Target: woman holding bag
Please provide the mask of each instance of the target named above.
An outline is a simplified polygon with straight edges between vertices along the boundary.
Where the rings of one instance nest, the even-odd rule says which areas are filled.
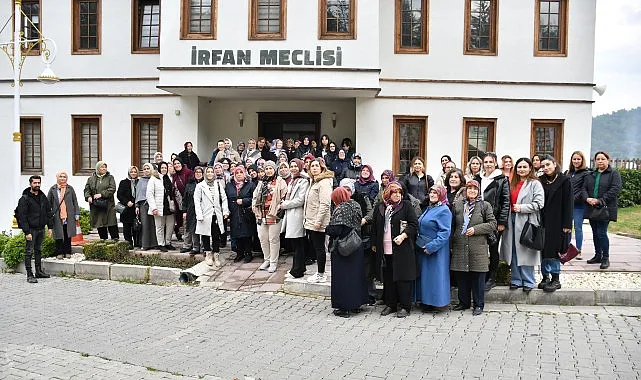
[[[54,213],[53,224],[53,237],[55,240],[57,258],[61,259],[72,254],[71,249],[71,240],[76,234],[76,221],[79,220],[80,210],[74,188],[67,183],[68,177],[67,173],[63,171],[56,174],[57,183],[50,188],[47,197]]]
[[[528,293],[536,286],[534,272],[534,267],[540,264],[540,251],[529,248],[521,244],[520,237],[527,222],[541,226],[541,213],[544,203],[544,189],[534,171],[531,160],[527,158],[519,158],[516,162],[516,171],[511,180],[510,187],[511,207],[507,225],[501,241],[500,258],[511,266],[510,290],[522,288],[524,292]]]
[[[91,222],[92,227],[97,228],[101,240],[106,240],[110,235],[112,240],[117,241],[119,238],[119,234],[116,216],[114,196],[116,192],[116,186],[114,177],[108,172],[106,162],[100,161],[96,164],[95,171],[88,179],[84,191],[84,197],[90,206]]]

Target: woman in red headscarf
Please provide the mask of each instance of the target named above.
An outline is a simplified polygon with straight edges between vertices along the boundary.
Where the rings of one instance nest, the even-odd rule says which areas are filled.
[[[450,275],[449,271],[450,257],[450,246],[449,241],[452,216],[448,206],[447,189],[443,186],[438,184],[431,187],[428,193],[428,206],[418,220],[418,232],[416,244],[416,253],[420,270],[420,277],[416,283],[416,301],[421,303],[422,312],[435,311],[443,311],[450,303]]]
[[[354,230],[359,237],[362,217],[361,207],[356,201],[352,200],[350,192],[344,187],[338,187],[331,194],[332,201],[335,206],[329,224],[326,228],[326,233],[330,239],[330,249],[332,264],[331,271],[331,300],[335,316],[348,317],[353,313],[358,313],[361,306],[367,302],[367,290],[365,281],[364,262],[364,256],[362,244],[353,252],[344,252],[336,241],[347,238]]]
[[[394,313],[400,318],[406,317],[410,314],[411,304],[412,286],[417,276],[416,258],[414,250],[417,228],[417,216],[410,202],[403,199],[403,191],[401,185],[397,182],[392,182],[385,189],[383,193],[383,202],[379,203],[374,213],[372,228],[372,238],[373,244],[372,249],[382,263],[384,290],[383,298],[386,306],[380,314],[384,316]]]

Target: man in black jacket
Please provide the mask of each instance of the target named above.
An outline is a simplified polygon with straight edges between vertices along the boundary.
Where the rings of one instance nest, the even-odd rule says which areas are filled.
[[[19,200],[17,216],[19,226],[25,234],[26,241],[25,254],[25,266],[27,273],[27,281],[30,283],[37,283],[37,278],[48,278],[51,277],[42,270],[41,261],[41,250],[45,232],[43,227],[48,226],[50,235],[53,227],[53,212],[46,196],[40,191],[41,181],[41,177],[36,175],[29,178],[30,187],[24,190],[23,194]],[[35,265],[36,271],[34,276],[31,266],[31,258],[35,251]]]

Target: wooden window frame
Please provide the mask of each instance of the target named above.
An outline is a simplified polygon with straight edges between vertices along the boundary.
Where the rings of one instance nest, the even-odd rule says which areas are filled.
[[[565,120],[561,119],[531,119],[530,148],[530,158],[536,153],[536,144],[535,127],[550,127],[555,129],[555,142],[559,141],[554,147],[554,157],[558,165],[563,165],[563,155],[564,133],[564,124]]]
[[[402,174],[400,171],[400,124],[406,122],[412,123],[419,122],[423,122],[423,127],[420,134],[419,149],[419,156],[425,159],[427,154],[427,142],[428,116],[402,115],[393,115],[393,146],[392,169],[395,174]]]
[[[350,5],[350,14],[349,18],[350,28],[350,33],[327,32],[327,0],[319,0],[318,10],[319,12],[319,24],[318,29],[319,35],[318,40],[344,40],[357,39],[357,35],[356,31],[357,25],[357,0],[348,0]]]
[[[27,48],[26,50],[23,45],[22,47],[23,52],[30,56],[36,56],[41,54],[40,45],[36,44],[27,54]],[[38,15],[39,19],[39,23],[38,24],[40,32],[42,33],[42,0],[37,0],[39,7],[39,11]],[[11,14],[15,16],[15,7],[14,0],[11,0]],[[12,39],[15,32],[15,25],[12,18],[11,25],[12,23]],[[21,27],[24,28],[24,25],[22,25],[22,15],[20,15],[21,21]],[[24,13],[24,8],[23,11]]]
[[[569,7],[569,0],[559,0],[559,51],[539,50],[540,17],[540,6],[541,0],[535,0],[534,29],[534,56],[541,57],[567,57],[568,35],[569,15],[568,11]]]
[[[158,147],[157,151],[162,152],[162,148],[163,118],[163,114],[132,114],[131,117],[131,158],[132,166],[139,167],[141,160],[139,145],[140,147],[140,139],[139,134],[137,128],[137,124],[142,120],[158,119],[158,128],[157,132],[158,140]]]
[[[36,175],[34,174],[42,175],[44,170],[43,163],[43,136],[42,117],[31,117],[28,116],[20,118],[21,148],[21,156],[20,160],[21,164],[21,174]],[[26,121],[33,121],[36,120],[39,122],[40,128],[39,134],[40,136],[40,159],[39,161],[40,165],[40,169],[25,169],[25,154],[26,150],[25,143],[25,134],[23,122]]]
[[[196,33],[190,32],[190,0],[181,0],[181,35],[180,40],[217,40],[217,27],[218,5],[218,0],[212,0],[211,9],[211,28],[209,33]]]
[[[471,0],[465,0],[464,23],[464,55],[473,55],[496,56],[498,55],[498,31],[499,9],[499,0],[491,0],[490,19],[491,26],[490,33],[490,45],[489,49],[472,49],[469,47],[469,43],[471,36]]]
[[[496,140],[497,118],[486,118],[464,117],[463,120],[463,129],[461,159],[461,163],[460,167],[465,168],[469,160],[469,124],[475,123],[492,124],[488,134],[488,151],[491,152],[496,151]]]
[[[160,21],[159,26],[159,46],[156,48],[143,48],[139,47],[139,43],[140,31],[138,7],[139,2],[144,0],[134,0],[131,2],[132,6],[132,34],[131,32],[132,38],[131,54],[160,54],[160,46],[161,36],[162,24]],[[160,17],[162,16],[162,0],[158,0],[161,12]]]
[[[402,0],[395,0],[395,54],[429,54],[429,0],[422,0],[422,16],[421,20],[422,28],[422,39],[420,47],[402,47]]]
[[[85,0],[71,0],[72,12],[72,50],[71,54],[76,55],[97,55],[101,54],[101,42],[102,40],[101,35],[102,21],[101,23],[102,15],[102,0],[95,0],[97,4],[97,49],[84,49],[80,48],[80,2]]]
[[[258,31],[258,0],[249,0],[249,31],[248,40],[286,40],[287,21],[287,0],[280,0],[280,29],[278,33],[262,33]]]
[[[97,154],[99,162],[102,158],[102,115],[72,115],[72,169],[73,175],[90,175],[95,172],[95,168],[82,168],[82,138],[80,135],[80,128],[78,128],[78,122],[84,120],[98,120],[98,129],[97,138],[98,152]]]

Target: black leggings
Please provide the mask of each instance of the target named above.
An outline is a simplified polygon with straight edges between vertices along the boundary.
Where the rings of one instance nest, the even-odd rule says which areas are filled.
[[[305,259],[305,243],[306,237],[300,237],[298,238],[286,239],[291,242],[291,244],[294,250],[293,263],[291,271],[290,269],[290,274],[295,277],[298,278],[303,276],[306,270]]]
[[[63,239],[56,239],[55,241],[56,253],[59,254],[71,254],[71,238],[68,237],[67,229],[67,225],[63,224],[62,226],[63,234],[64,235]]]
[[[325,272],[326,257],[325,246],[325,233],[311,230],[307,230],[311,243],[313,251],[315,252],[317,262],[318,272],[322,274]]]
[[[203,250],[206,251],[220,252],[220,229],[216,220],[217,219],[213,219],[211,226],[211,236],[201,235],[201,239],[203,240]]]
[[[238,253],[241,254],[251,254],[252,244],[252,237],[240,237],[236,238],[236,248]]]
[[[97,229],[100,239],[104,240],[108,239],[109,235],[111,235],[111,239],[115,240],[119,239],[119,232],[117,224],[112,226],[104,227],[98,227]]]

